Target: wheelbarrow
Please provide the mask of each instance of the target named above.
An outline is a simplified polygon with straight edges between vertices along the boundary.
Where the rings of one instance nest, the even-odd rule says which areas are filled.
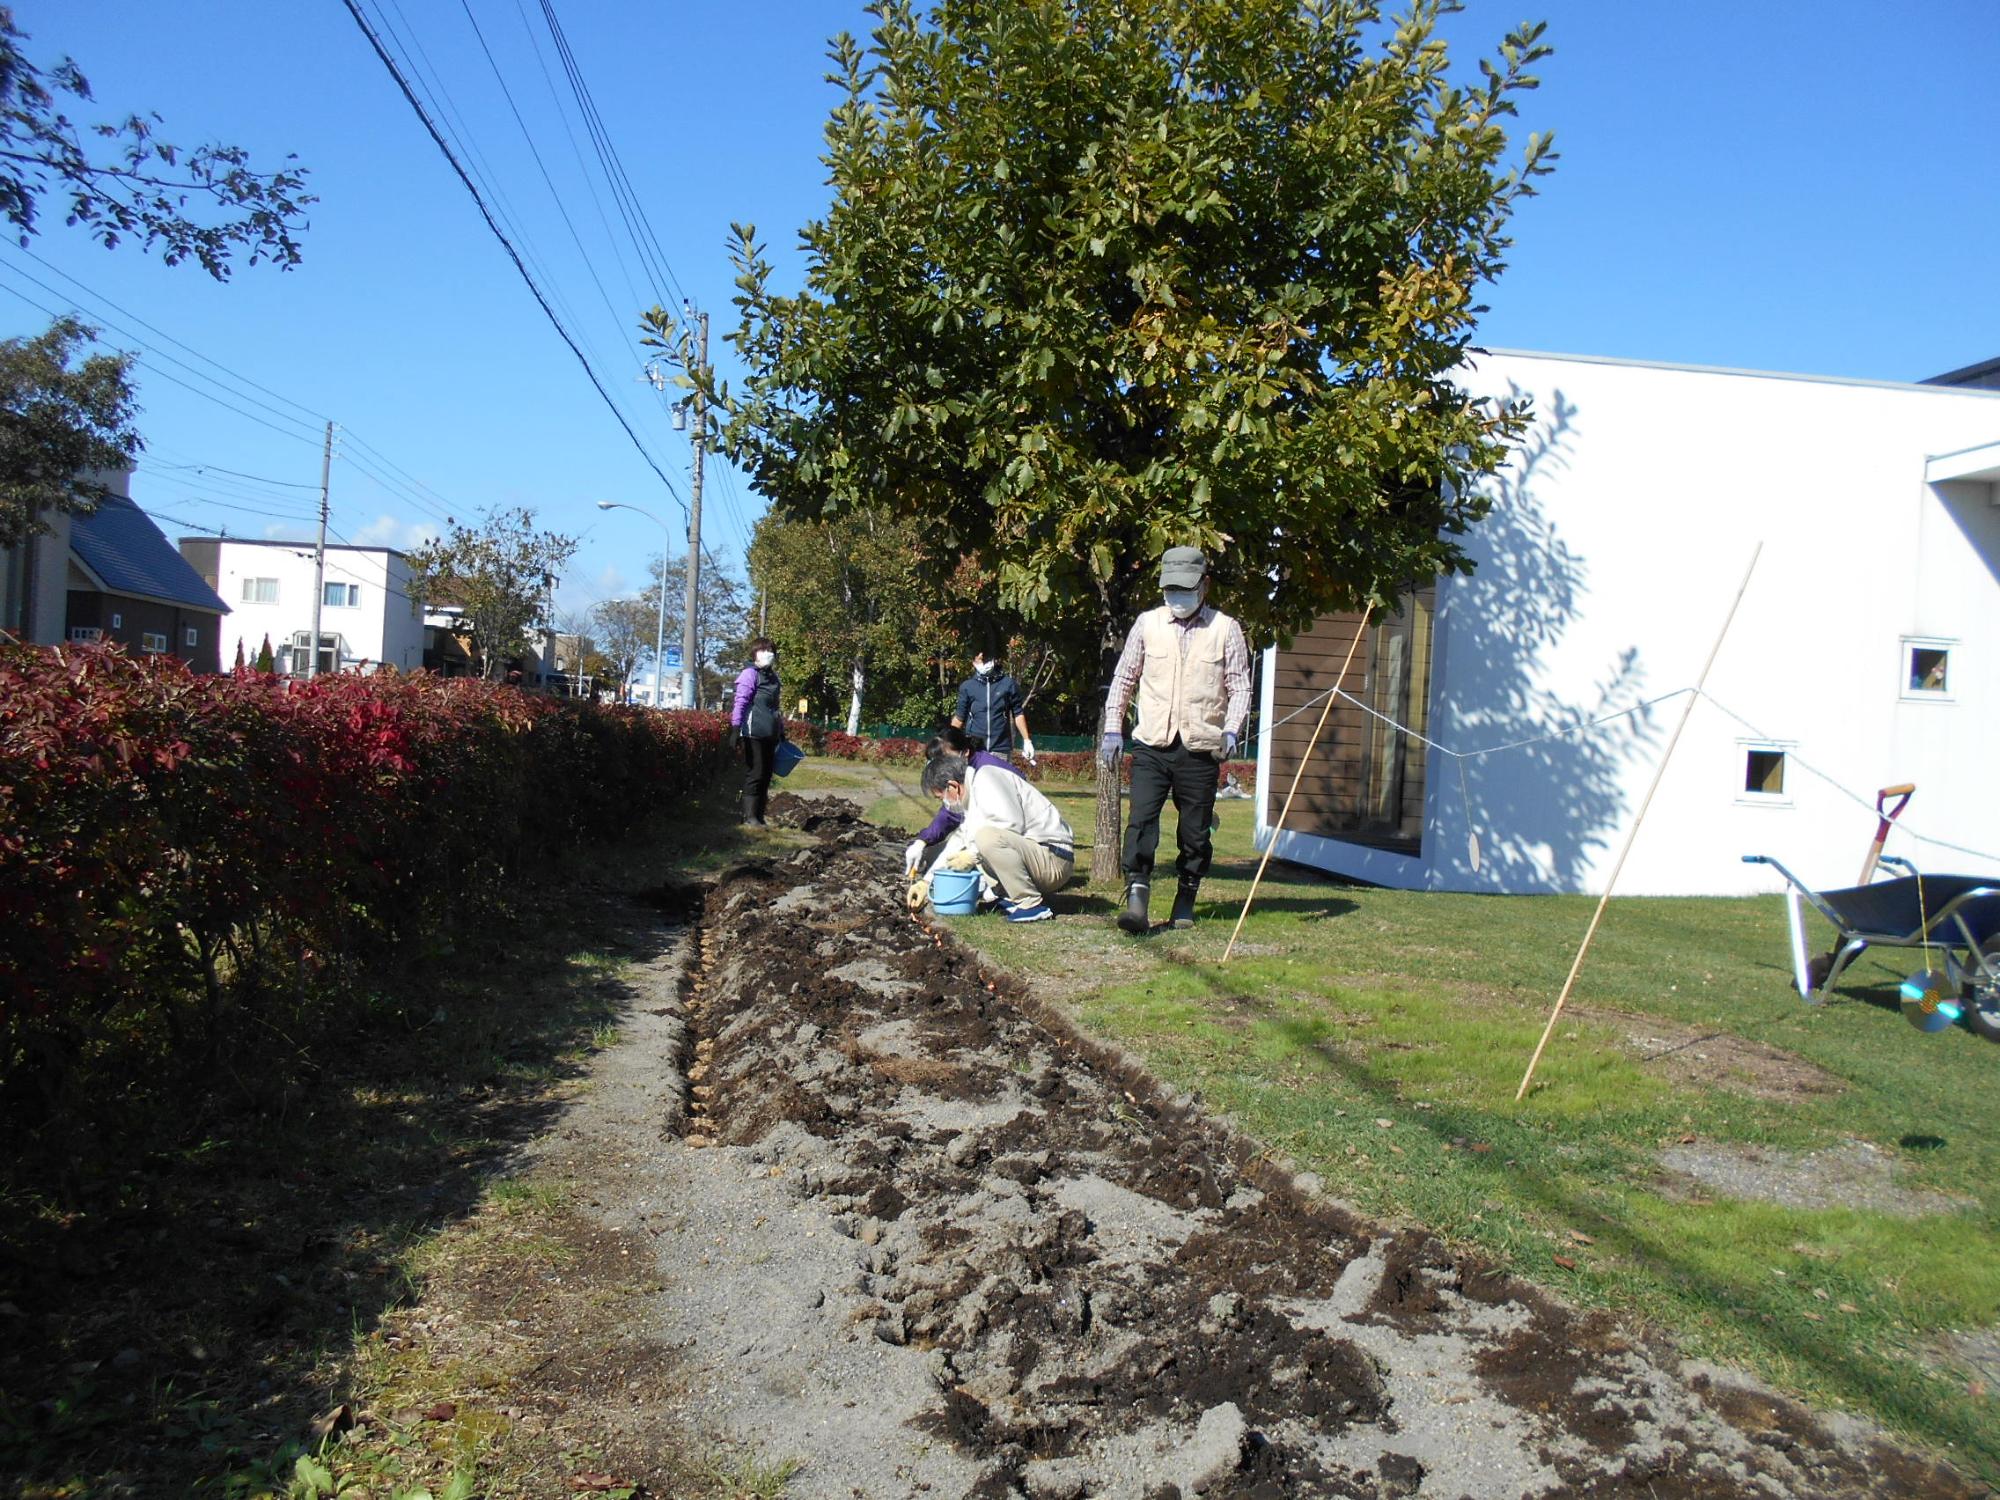
[[[1942,1030],[1961,1018],[1982,1038],[2000,1043],[2000,877],[1919,874],[1909,860],[1882,855],[1879,864],[1908,870],[1908,875],[1858,886],[1822,891],[1813,889],[1773,857],[1747,854],[1744,862],[1769,864],[1787,883],[1786,901],[1795,988],[1807,1004],[1821,1004],[1844,972],[1867,948],[1920,948],[1926,951],[1925,969],[1901,985],[1904,1015],[1924,1031]],[[1831,952],[1812,954],[1803,915],[1808,904],[1836,929]]]

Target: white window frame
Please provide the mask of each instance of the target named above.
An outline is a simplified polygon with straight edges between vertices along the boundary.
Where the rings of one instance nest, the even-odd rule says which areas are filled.
[[[1953,685],[1963,664],[1958,661],[1959,645],[1958,639],[1918,635],[1905,635],[1900,638],[1898,665],[1899,696],[1902,701],[1918,703],[1953,703],[1957,701]],[[1943,689],[1931,690],[1913,687],[1910,679],[1911,657],[1919,649],[1941,651],[1946,655],[1946,685]]]
[[[184,645],[189,648],[194,648],[198,646],[199,642],[198,628],[194,626],[185,626],[184,631]]]
[[[331,675],[339,670],[343,655],[343,639],[338,632],[321,631],[319,650],[323,658],[317,675]],[[312,631],[295,631],[289,639],[293,667],[292,676],[306,676],[307,659],[312,651]]]
[[[358,608],[360,603],[358,584],[329,580],[322,587],[323,608]],[[343,597],[336,599],[327,596],[334,591],[339,591]]]
[[[67,637],[71,643],[91,643],[100,642],[103,637],[102,627],[77,626],[68,628]]]
[[[1735,741],[1737,755],[1735,761],[1736,790],[1734,799],[1737,805],[1764,808],[1791,808],[1794,804],[1794,781],[1791,773],[1795,768],[1790,755],[1797,749],[1797,741],[1740,738]],[[1751,753],[1777,754],[1785,758],[1785,789],[1780,792],[1763,792],[1751,790],[1747,785],[1748,758]]]
[[[255,604],[275,604],[280,602],[280,580],[274,577],[257,577],[245,576],[242,581],[243,588],[241,602]],[[266,584],[270,585],[269,598],[261,597],[261,586]]]
[[[168,649],[169,638],[165,632],[141,631],[140,652],[147,654],[164,654]]]
[[[122,629],[122,613],[112,613],[110,617],[110,629]]]

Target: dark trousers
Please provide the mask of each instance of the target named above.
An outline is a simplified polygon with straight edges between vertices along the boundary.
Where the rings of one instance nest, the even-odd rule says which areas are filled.
[[[746,769],[746,777],[743,787],[746,810],[753,810],[760,818],[768,801],[769,785],[773,774],[775,750],[780,741],[778,737],[758,738],[745,735],[741,739],[742,751]]]
[[[1218,784],[1218,758],[1214,753],[1189,750],[1177,736],[1169,747],[1158,748],[1134,741],[1131,748],[1129,817],[1123,851],[1123,869],[1128,881],[1150,883],[1159,836],[1160,815],[1170,793],[1177,811],[1178,873],[1182,881],[1197,882],[1205,875],[1212,858],[1211,820]]]

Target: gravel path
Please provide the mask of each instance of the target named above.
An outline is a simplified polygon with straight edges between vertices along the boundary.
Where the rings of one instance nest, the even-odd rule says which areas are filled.
[[[726,871],[707,891],[694,952],[669,954],[643,988],[646,1024],[617,1050],[560,1144],[631,1165],[600,1195],[607,1222],[655,1258],[660,1287],[636,1314],[638,1335],[675,1354],[674,1423],[799,1469],[785,1492],[802,1500],[896,1497],[1458,1497],[1974,1496],[1960,1479],[1843,1419],[1819,1417],[1723,1371],[1698,1368],[1411,1232],[1393,1236],[1303,1192],[1229,1133],[900,910],[896,843],[837,803],[780,796],[772,819],[804,831],[811,845]]]

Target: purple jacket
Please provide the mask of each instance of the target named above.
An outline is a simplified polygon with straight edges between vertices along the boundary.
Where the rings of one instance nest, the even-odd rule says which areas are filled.
[[[962,823],[964,817],[941,806],[933,821],[915,836],[928,845],[943,840]],[[999,768],[1017,776],[1023,775],[1007,758],[984,751],[974,751],[969,758],[969,765],[979,769]]]
[[[734,697],[730,720],[732,727],[741,728],[758,681],[758,669],[754,666],[746,666],[734,683]]]

